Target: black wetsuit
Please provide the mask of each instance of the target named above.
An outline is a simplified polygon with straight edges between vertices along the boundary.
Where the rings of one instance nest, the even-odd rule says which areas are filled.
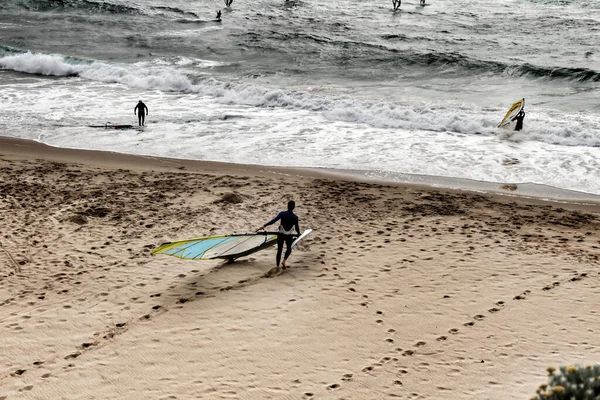
[[[515,131],[519,131],[522,130],[523,126],[523,121],[525,116],[525,112],[522,110],[517,114],[516,118],[516,122]]]
[[[145,115],[149,114],[148,113],[148,109],[146,105],[141,101],[140,100],[134,109],[134,113],[135,115],[137,110],[138,120],[139,126],[144,126],[145,119]]]
[[[280,226],[277,244],[278,246],[276,258],[276,263],[279,267],[284,242],[286,245],[286,251],[284,256],[284,260],[288,258],[292,251],[291,246],[296,235],[290,232],[295,228],[298,235],[300,234],[299,221],[298,217],[291,210],[281,212],[272,220],[265,224],[265,227],[275,223],[280,220]]]

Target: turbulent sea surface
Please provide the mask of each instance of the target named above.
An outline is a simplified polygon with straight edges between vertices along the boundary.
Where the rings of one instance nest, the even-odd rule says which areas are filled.
[[[220,1],[146,0],[0,0],[0,134],[37,140],[54,146],[238,163],[361,171],[369,176],[397,179],[412,174],[504,183],[533,183],[600,195],[600,1],[579,0],[429,0],[424,8],[415,0],[404,0],[399,11],[393,12],[391,1],[321,0],[235,0],[229,9]],[[526,98],[524,131],[513,132],[495,128],[513,102]],[[110,130],[87,127],[108,122],[138,125],[133,110],[139,98],[145,101],[150,111],[144,130]],[[217,10],[222,10],[222,23],[214,20]]]

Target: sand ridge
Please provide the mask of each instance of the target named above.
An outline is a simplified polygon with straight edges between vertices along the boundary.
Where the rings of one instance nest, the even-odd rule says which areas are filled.
[[[86,163],[84,151],[63,163],[49,157],[0,156],[0,267],[0,327],[4,339],[0,347],[0,398],[179,398],[250,398],[254,399],[315,398],[377,399],[390,397],[439,399],[484,398],[529,398],[544,379],[546,365],[598,362],[596,302],[600,299],[598,260],[600,213],[593,207],[553,204],[487,195],[314,177],[196,168],[170,161],[167,169],[141,163],[133,169]],[[165,256],[150,256],[151,249],[165,241],[215,234],[253,231],[282,209],[289,198],[296,200],[301,227],[316,230],[301,248],[291,255],[288,271],[274,268],[274,248],[229,265],[218,262],[189,262]],[[237,193],[241,203],[222,201],[228,193]]]

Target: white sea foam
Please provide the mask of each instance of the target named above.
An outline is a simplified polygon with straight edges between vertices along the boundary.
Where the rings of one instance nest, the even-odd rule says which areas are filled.
[[[434,110],[420,104],[399,105],[391,103],[363,101],[350,97],[327,97],[321,94],[302,91],[288,91],[281,89],[272,89],[246,83],[225,82],[203,76],[201,70],[221,65],[214,62],[183,57],[162,58],[131,64],[113,64],[101,62],[72,61],[56,55],[25,53],[0,58],[0,67],[28,73],[57,76],[78,76],[95,81],[124,84],[136,89],[154,89],[171,92],[195,93],[212,97],[218,102],[224,104],[312,111],[322,113],[328,120],[364,124],[372,127],[381,128],[492,135],[498,134],[496,127],[499,118],[497,112],[477,108],[461,109],[437,106]],[[551,144],[595,147],[600,146],[600,119],[595,115],[561,113],[558,119],[552,110],[528,113],[526,131],[512,135],[513,140],[533,140]]]

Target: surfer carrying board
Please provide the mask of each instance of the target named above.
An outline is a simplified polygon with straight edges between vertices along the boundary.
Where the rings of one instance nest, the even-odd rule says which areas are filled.
[[[282,264],[282,268],[286,268],[285,263],[292,251],[292,246],[295,236],[300,235],[299,220],[296,214],[292,213],[295,207],[295,202],[291,199],[287,205],[287,211],[282,211],[273,219],[262,226],[259,230],[264,230],[264,228],[280,220],[280,224],[278,232],[277,245],[276,264],[279,268],[284,242],[286,245],[286,250]],[[294,234],[294,229],[298,233]]]
[[[141,101],[143,100],[139,100],[139,101],[135,108],[134,109],[134,114],[135,116],[137,110],[139,126],[144,126],[145,116],[148,115],[148,109],[146,105]]]

